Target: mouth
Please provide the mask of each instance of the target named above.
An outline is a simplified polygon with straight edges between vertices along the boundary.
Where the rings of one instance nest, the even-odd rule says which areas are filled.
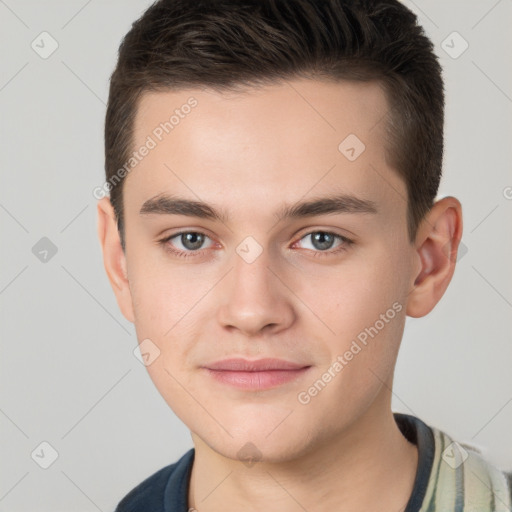
[[[234,358],[215,362],[202,367],[210,377],[223,384],[246,390],[261,390],[274,388],[295,380],[301,377],[308,371],[311,366],[278,359],[263,359],[251,361],[240,358]]]

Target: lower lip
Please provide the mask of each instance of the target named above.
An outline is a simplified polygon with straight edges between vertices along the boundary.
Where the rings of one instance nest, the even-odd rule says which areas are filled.
[[[305,367],[295,370],[277,370],[255,371],[227,371],[213,370],[206,368],[208,372],[213,378],[222,383],[246,390],[262,390],[276,387],[292,381],[304,375],[310,367]]]

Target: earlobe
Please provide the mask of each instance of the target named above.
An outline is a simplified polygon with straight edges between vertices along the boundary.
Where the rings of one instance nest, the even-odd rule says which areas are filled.
[[[456,198],[449,196],[436,202],[419,227],[416,242],[417,257],[419,262],[419,270],[414,277],[412,288],[408,299],[406,312],[409,317],[422,317],[429,313],[439,301],[448,287],[455,269],[457,251],[462,235],[462,206]]]
[[[114,211],[109,198],[106,197],[99,200],[97,204],[98,222],[97,226],[99,239],[103,255],[104,267],[122,313],[128,321],[134,323],[134,316],[132,299],[129,284],[126,257],[122,249]]]

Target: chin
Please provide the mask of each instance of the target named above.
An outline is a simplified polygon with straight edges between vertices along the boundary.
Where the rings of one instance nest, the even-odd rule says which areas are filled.
[[[195,434],[214,451],[224,457],[237,461],[243,462],[247,467],[251,467],[258,462],[271,463],[281,463],[295,460],[299,456],[307,452],[311,437],[304,435],[305,429],[299,427],[295,421],[293,429],[289,426],[284,427],[286,421],[276,428],[277,422],[271,429],[263,428],[261,422],[249,425],[245,421],[243,426],[238,425],[227,428],[231,436],[222,429],[222,434],[213,436],[204,436],[200,429]]]

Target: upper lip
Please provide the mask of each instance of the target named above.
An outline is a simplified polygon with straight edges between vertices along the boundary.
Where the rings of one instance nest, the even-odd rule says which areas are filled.
[[[272,358],[267,358],[256,360],[248,360],[241,358],[230,358],[205,365],[205,367],[212,370],[239,371],[246,371],[250,372],[270,370],[295,370],[310,366],[302,364],[284,360]]]

